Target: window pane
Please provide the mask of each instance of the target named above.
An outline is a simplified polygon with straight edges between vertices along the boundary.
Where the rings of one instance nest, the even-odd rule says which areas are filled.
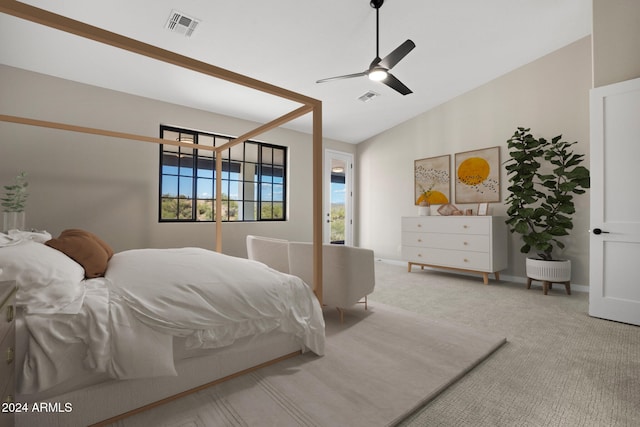
[[[199,156],[197,160],[198,170],[198,176],[201,177],[213,178],[214,174],[215,164],[213,158]]]
[[[162,157],[163,170],[167,168],[169,168],[174,171],[169,173],[176,173],[177,175],[177,169],[179,162],[179,157],[177,153],[178,152],[166,152],[166,150]],[[163,147],[167,147],[169,146],[165,146]]]
[[[280,167],[275,167],[272,169],[273,181],[274,183],[283,184],[284,180],[284,168]]]
[[[262,163],[266,164],[270,164],[273,163],[273,149],[270,147],[262,147]]]
[[[190,199],[180,198],[178,200],[178,219],[186,219],[188,220],[192,218],[192,202]]]
[[[255,183],[251,182],[244,182],[243,186],[244,188],[243,197],[242,197],[244,200],[253,201],[257,200],[257,186]]]
[[[243,207],[244,207],[243,212],[243,219],[247,221],[252,221],[257,220],[257,204],[254,202],[244,202]]]
[[[272,185],[263,183],[262,185],[261,183],[261,197],[263,201],[268,201],[272,200]]]
[[[254,143],[247,142],[243,145],[245,145],[245,161],[248,162],[257,163],[258,161],[258,144]]]
[[[258,180],[257,169],[257,164],[253,163],[245,163],[244,168],[244,180],[247,181],[254,182]]]
[[[230,149],[231,153],[231,159],[233,160],[240,161],[244,160],[244,144],[240,143],[242,144],[237,144]]]
[[[212,200],[197,200],[197,221],[213,221],[213,213],[214,209]]]
[[[260,182],[267,183],[271,183],[272,181],[272,173],[273,175],[272,169],[270,166],[266,166],[262,165],[260,169]]]
[[[273,164],[276,165],[284,166],[285,162],[285,158],[284,155],[285,151],[282,149],[273,148]]]
[[[168,196],[173,197],[177,197],[178,193],[178,178],[175,176],[162,176],[162,197]]]
[[[169,220],[173,219],[177,219],[178,206],[178,202],[177,198],[162,198],[161,213],[161,219]]]
[[[241,163],[233,161],[235,162],[232,162],[228,163],[229,169],[229,178],[232,179],[237,180],[241,180],[242,178],[241,174],[242,168],[242,167]]]
[[[273,203],[272,219],[284,219],[284,207],[283,203],[279,202],[275,202],[277,203]]]
[[[262,203],[261,204],[261,219],[272,219],[272,213],[273,207],[272,203],[264,202]]]
[[[200,199],[213,199],[214,195],[213,190],[214,181],[212,179],[204,178],[199,178],[197,181],[197,197]]]
[[[192,155],[186,155],[182,154],[179,160],[179,174],[183,176],[193,176],[194,160]]]
[[[237,181],[230,181],[229,184],[229,193],[228,195],[230,200],[240,200],[241,198],[241,194],[240,190],[241,186],[241,182]]]
[[[192,178],[188,177],[180,177],[179,180],[179,192],[178,194],[180,197],[193,198],[193,189],[192,187],[193,183]]]
[[[231,221],[236,221],[240,219],[239,216],[239,206],[237,201],[233,200],[232,200],[228,202],[228,220]]]
[[[273,200],[276,201],[280,201],[280,202],[284,201],[284,189],[283,185],[273,185]]]

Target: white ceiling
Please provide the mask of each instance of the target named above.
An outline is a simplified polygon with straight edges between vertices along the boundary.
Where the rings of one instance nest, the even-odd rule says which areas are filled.
[[[408,38],[417,45],[391,72],[415,93],[404,96],[381,84],[369,81],[366,77],[316,84],[317,79],[365,71],[375,56],[375,11],[366,0],[241,0],[66,0],[62,2],[32,0],[23,2],[75,19],[315,98],[323,101],[324,137],[351,143],[358,143],[493,79],[590,34],[592,0],[387,0],[380,10],[380,56],[384,57]],[[0,13],[0,63],[116,90],[265,123],[296,108],[296,104],[44,27]],[[164,28],[172,9],[201,20],[193,36],[189,38]],[[312,118],[308,115],[285,126],[310,134]],[[380,93],[380,97],[364,104],[356,98],[370,90]]]

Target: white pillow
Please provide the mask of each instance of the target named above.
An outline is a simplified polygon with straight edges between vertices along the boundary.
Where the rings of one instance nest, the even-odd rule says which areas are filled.
[[[84,297],[84,270],[82,266],[61,252],[45,245],[30,240],[26,240],[11,246],[0,247],[0,281],[15,280],[18,286],[16,297],[16,303],[25,307],[27,313],[77,313]]]

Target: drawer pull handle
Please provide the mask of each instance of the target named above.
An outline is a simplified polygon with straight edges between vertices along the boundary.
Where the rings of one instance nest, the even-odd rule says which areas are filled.
[[[466,242],[463,242],[463,245],[466,246],[468,245],[468,242],[464,241]]]
[[[418,228],[422,227],[422,224],[417,224],[417,226]]]
[[[3,402],[7,404],[14,403],[14,399],[13,395],[7,395]]]
[[[463,228],[467,229],[468,227],[469,229],[468,225],[465,224],[464,226],[463,224]]]
[[[422,254],[418,254],[418,257],[422,257]]]
[[[7,364],[11,364],[12,363],[14,359],[15,353],[14,349],[11,347],[10,346],[7,350],[6,355]]]
[[[15,316],[15,310],[13,305],[9,305],[7,308],[6,314],[6,318],[7,322],[12,322]]]
[[[419,239],[416,241],[421,242],[422,242],[422,239]]]
[[[469,262],[469,260],[465,258],[464,261],[465,263]]]

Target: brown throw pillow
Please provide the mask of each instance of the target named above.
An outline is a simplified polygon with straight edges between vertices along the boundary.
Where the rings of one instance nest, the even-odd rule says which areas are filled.
[[[48,240],[45,244],[62,252],[84,267],[86,278],[92,278],[104,276],[108,265],[108,261],[114,253],[111,247],[94,234],[84,230],[74,229],[69,229],[63,231],[58,238]]]

